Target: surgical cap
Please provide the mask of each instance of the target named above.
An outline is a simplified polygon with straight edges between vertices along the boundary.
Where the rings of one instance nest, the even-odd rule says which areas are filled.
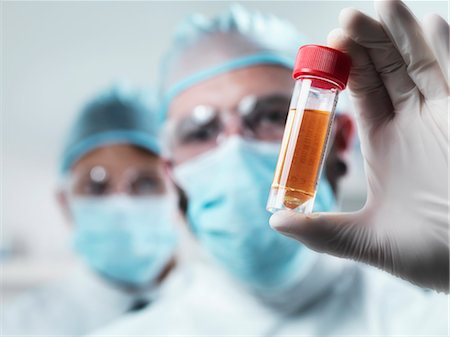
[[[199,14],[192,15],[179,25],[176,31],[172,46],[164,57],[161,68],[159,87],[162,99],[161,114],[165,114],[169,105],[173,98],[183,91],[198,83],[226,72],[255,65],[264,64],[280,65],[289,69],[293,68],[297,51],[300,45],[305,44],[305,39],[292,24],[271,15],[248,10],[241,6],[234,4],[225,12],[213,18],[209,19]]]
[[[76,162],[87,153],[105,145],[118,144],[130,144],[138,146],[158,155],[160,151],[158,136],[160,123],[157,117],[157,110],[154,106],[154,96],[149,92],[143,92],[134,91],[122,85],[117,85],[98,95],[80,111],[69,131],[67,140],[63,150],[60,170],[62,174],[67,173]]]

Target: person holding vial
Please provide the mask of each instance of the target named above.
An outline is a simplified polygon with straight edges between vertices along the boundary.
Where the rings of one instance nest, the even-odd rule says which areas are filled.
[[[294,86],[292,76],[296,52],[304,41],[292,25],[273,16],[250,11],[235,5],[226,12],[212,19],[194,14],[180,25],[171,49],[163,59],[161,89],[165,99],[161,110],[166,119],[164,144],[175,182],[186,192],[188,199],[187,221],[190,229],[205,252],[205,262],[193,266],[191,280],[179,289],[178,295],[159,302],[149,310],[99,331],[94,336],[117,335],[216,335],[233,336],[240,335],[261,336],[304,335],[311,336],[356,335],[443,334],[447,332],[447,298],[413,286],[386,273],[348,261],[316,253],[308,248],[271,230],[266,204],[273,180]],[[351,138],[352,124],[348,116],[340,114],[336,117],[334,140],[315,194],[314,210],[329,211],[334,210],[339,174],[330,174],[337,155],[343,157]]]
[[[349,85],[357,110],[358,127],[367,178],[367,198],[365,206],[357,212],[316,214],[312,217],[290,212],[280,212],[271,219],[271,224],[276,230],[300,241],[314,250],[367,263],[421,286],[448,293],[450,288],[449,272],[450,258],[450,246],[449,242],[450,224],[449,218],[450,204],[448,191],[449,167],[449,61],[450,57],[449,46],[450,35],[448,23],[438,15],[429,15],[421,27],[407,7],[401,1],[380,1],[375,4],[381,20],[377,21],[354,9],[346,9],[341,12],[340,19],[343,29],[333,31],[329,37],[330,45],[343,51],[350,55],[354,65],[351,71]]]
[[[83,108],[70,128],[60,163],[61,183],[58,199],[68,221],[72,224],[74,249],[82,262],[68,278],[24,294],[11,304],[4,307],[4,316],[2,320],[2,332],[7,335],[33,336],[37,335],[80,336],[110,323],[128,312],[135,312],[153,304],[162,295],[163,286],[175,272],[177,239],[176,223],[178,210],[176,189],[168,177],[165,165],[160,156],[160,146],[158,136],[159,125],[153,104],[145,95],[122,86],[116,85],[98,95]]]

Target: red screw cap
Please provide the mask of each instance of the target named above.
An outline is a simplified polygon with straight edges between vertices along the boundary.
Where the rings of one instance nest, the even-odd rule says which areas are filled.
[[[344,90],[348,81],[351,65],[351,58],[346,54],[338,50],[323,46],[317,45],[305,45],[299,48],[293,72],[293,78],[298,79],[304,76],[315,76],[327,79],[336,83],[340,90]]]

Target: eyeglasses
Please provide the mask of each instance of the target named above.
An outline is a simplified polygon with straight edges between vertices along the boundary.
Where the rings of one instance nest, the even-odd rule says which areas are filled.
[[[281,141],[290,105],[290,97],[280,94],[274,94],[260,97],[252,95],[244,97],[234,110],[224,110],[208,105],[197,105],[188,116],[167,126],[165,135],[169,150],[173,155],[181,157],[196,155],[215,147],[225,137],[236,132],[244,137],[264,141]]]
[[[99,165],[91,168],[86,171],[70,176],[67,187],[69,194],[76,196],[95,197],[103,197],[118,193],[123,193],[134,196],[151,196],[165,193],[166,189],[166,182],[161,172],[154,169],[145,169],[129,168],[120,174],[115,173],[103,166]]]

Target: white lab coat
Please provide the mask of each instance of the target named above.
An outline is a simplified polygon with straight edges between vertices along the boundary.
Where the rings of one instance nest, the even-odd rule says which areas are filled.
[[[277,295],[271,298],[267,295],[264,300],[244,288],[219,269],[210,265],[197,264],[189,274],[178,274],[178,282],[172,282],[172,287],[178,288],[146,310],[125,317],[112,325],[98,331],[90,336],[219,336],[310,336],[423,335],[447,335],[448,323],[448,296],[419,289],[384,272],[348,261],[321,255],[317,263],[303,279],[291,290]]]
[[[155,287],[138,292],[128,292],[113,285],[83,266],[77,266],[76,270],[67,279],[39,288],[30,291],[20,296],[9,305],[3,305],[2,336],[16,335],[25,336],[43,335],[48,336],[81,336],[112,322],[127,312],[139,298],[151,302],[155,300],[157,293]]]

